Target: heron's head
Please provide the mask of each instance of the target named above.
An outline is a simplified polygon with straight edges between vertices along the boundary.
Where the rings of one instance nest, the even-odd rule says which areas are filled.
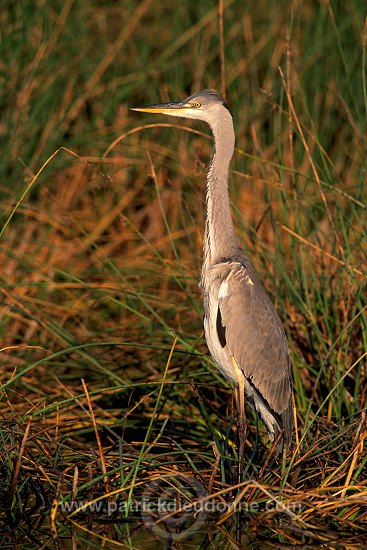
[[[181,102],[158,104],[133,108],[132,110],[151,113],[159,113],[173,116],[201,120],[207,123],[213,128],[219,122],[227,117],[231,117],[229,109],[225,101],[216,90],[208,89],[194,94]]]

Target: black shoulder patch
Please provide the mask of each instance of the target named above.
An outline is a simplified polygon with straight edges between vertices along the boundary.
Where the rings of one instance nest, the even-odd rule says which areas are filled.
[[[225,335],[226,329],[222,324],[222,318],[220,310],[220,307],[218,306],[216,322],[216,327],[218,336],[220,343],[223,348],[226,346],[226,337]]]

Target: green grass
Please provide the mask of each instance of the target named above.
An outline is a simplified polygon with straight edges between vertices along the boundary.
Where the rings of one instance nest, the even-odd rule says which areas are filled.
[[[179,546],[234,548],[236,544],[365,544],[366,474],[366,260],[367,237],[366,146],[367,112],[365,69],[365,15],[359,1],[345,4],[262,2],[245,6],[238,0],[225,0],[224,51],[221,57],[217,3],[207,0],[168,5],[151,1],[87,3],[70,1],[8,3],[0,19],[0,90],[1,296],[1,447],[0,516],[8,526],[0,532],[2,548],[17,542],[52,544],[71,536],[74,543],[94,545],[140,547],[148,535],[135,504],[169,490],[195,504],[197,483],[218,508],[188,530],[191,538],[176,540],[177,530],[166,522],[154,525],[150,545],[169,536]],[[273,456],[261,425],[250,415],[244,483],[236,486],[236,420],[231,389],[212,364],[203,338],[201,297],[198,287],[204,219],[205,167],[212,149],[208,128],[199,124],[170,124],[169,120],[130,113],[128,107],[151,102],[180,99],[199,89],[224,86],[233,111],[237,139],[230,184],[233,209],[241,241],[282,317],[292,353],[297,427],[293,446],[284,458]],[[125,509],[108,520],[103,509],[94,514],[62,508],[73,502],[95,502],[124,504]],[[233,504],[233,510],[219,512],[219,505]],[[219,81],[224,58],[226,82]]]

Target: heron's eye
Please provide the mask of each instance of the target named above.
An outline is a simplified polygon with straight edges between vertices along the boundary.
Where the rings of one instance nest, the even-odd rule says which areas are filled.
[[[199,102],[195,102],[194,105],[195,108],[200,108],[201,107],[201,103]]]

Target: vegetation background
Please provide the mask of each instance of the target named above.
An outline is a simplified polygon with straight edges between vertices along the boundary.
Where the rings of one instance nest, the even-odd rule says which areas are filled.
[[[297,513],[266,507],[241,517],[242,531],[235,507],[195,531],[194,546],[231,547],[261,543],[294,545],[349,540],[365,543],[367,499],[365,435],[367,326],[366,305],[367,194],[366,185],[367,92],[366,85],[366,12],[361,2],[206,0],[199,2],[35,0],[4,3],[0,16],[0,182],[2,227],[0,243],[1,273],[1,516],[4,520],[1,548],[23,541],[57,545],[66,537],[106,547],[140,545],[141,528],[117,520],[107,524],[78,512],[65,521],[59,503],[112,498],[132,504],[150,481],[179,473],[195,478],[216,501],[297,505]],[[205,168],[213,144],[206,126],[129,112],[129,106],[181,99],[203,88],[215,88],[227,95],[233,114],[238,141],[229,182],[239,236],[284,322],[292,355],[297,422],[294,444],[282,461],[269,450],[262,429],[251,416],[244,484],[236,488],[236,423],[231,389],[212,365],[203,337],[201,296],[198,287],[204,217]],[[170,540],[179,545],[176,528]]]

